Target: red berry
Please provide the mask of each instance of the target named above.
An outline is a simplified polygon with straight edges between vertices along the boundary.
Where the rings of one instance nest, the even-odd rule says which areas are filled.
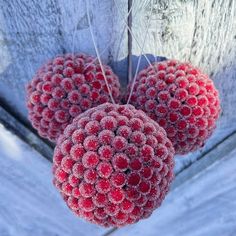
[[[100,122],[103,129],[112,130],[118,129],[117,128],[117,122],[115,118],[111,116],[107,116],[103,118],[102,119]]]
[[[95,186],[98,192],[101,193],[106,193],[110,191],[111,186],[109,180],[108,180],[101,179],[97,181]]]
[[[128,184],[131,186],[136,186],[140,183],[141,179],[141,178],[139,174],[134,172],[135,173],[130,173],[128,177]]]
[[[91,197],[94,195],[95,191],[94,186],[92,184],[84,182],[82,182],[79,186],[79,190],[82,197],[86,198]]]
[[[119,204],[120,203],[124,200],[125,196],[125,195],[122,189],[116,188],[113,189],[109,192],[108,197],[110,201],[111,202],[115,204]]]
[[[91,136],[86,137],[84,141],[84,146],[86,150],[91,151],[96,151],[98,148],[99,144],[98,139],[95,135],[91,135]]]
[[[118,207],[120,206],[112,203],[110,203],[104,207],[106,208],[104,209],[107,215],[109,216],[113,216],[114,219],[116,214],[117,215],[119,211],[120,208]],[[112,224],[110,225],[114,225],[109,222],[110,223],[109,225]]]
[[[85,127],[85,132],[86,130],[87,134],[92,135],[94,134],[95,135],[99,132],[101,128],[99,122],[97,121],[91,121],[87,123]]]
[[[61,187],[61,189],[65,195],[70,196],[72,192],[73,188],[69,183],[65,182],[64,182]]]
[[[62,142],[61,145],[60,149],[62,153],[62,154],[67,155],[69,154],[73,144],[72,143],[70,140],[66,140]]]
[[[129,162],[129,158],[127,157],[128,156],[122,153],[118,153],[114,155],[113,158],[113,164],[114,168],[118,170],[119,171],[124,171],[128,168]]]
[[[113,138],[112,144],[113,148],[117,151],[124,151],[122,150],[126,149],[127,143],[127,139],[121,136],[117,136]]]
[[[114,134],[112,131],[108,130],[104,130],[100,132],[98,136],[99,138],[99,142],[105,145],[106,144],[111,144],[112,140],[113,140],[115,135]]]
[[[140,146],[144,145],[146,141],[146,137],[145,136],[142,132],[136,131],[131,134],[131,138],[130,138],[131,140],[135,145]]]
[[[56,179],[60,182],[64,182],[68,177],[68,174],[64,171],[61,169],[57,169],[56,173],[55,171],[55,175]]]
[[[151,186],[150,186],[149,182],[146,182],[144,181],[140,183],[138,187],[138,189],[139,189],[141,193],[146,194],[150,191]]]
[[[79,198],[78,202],[79,208],[80,208],[85,211],[88,212],[92,211],[94,209],[94,205],[92,199],[90,198]]]
[[[107,205],[108,201],[107,196],[106,194],[98,193],[94,196],[93,201],[95,206],[99,207],[103,207]],[[104,211],[105,215],[106,217],[106,214]],[[100,209],[102,208],[97,208]]]
[[[80,160],[83,156],[85,152],[85,150],[83,146],[84,145],[78,144],[77,144],[73,146],[70,151],[71,158],[76,161]]]
[[[130,161],[130,168],[135,171],[137,171],[141,169],[142,168],[142,164],[141,159],[137,158],[133,159]]]
[[[97,172],[96,170],[92,169],[87,169],[84,173],[84,178],[87,183],[89,183],[94,184],[96,181],[98,177]]]
[[[77,164],[74,164],[72,171],[73,173],[77,178],[81,178],[84,174],[85,170],[86,170],[83,164],[79,162],[75,163]]]
[[[113,152],[114,152],[112,147],[108,145],[104,145],[100,147],[98,151],[101,161],[102,160],[108,161],[111,160],[112,156],[113,156]]]
[[[82,161],[83,165],[87,168],[95,168],[99,162],[99,157],[96,152],[89,151],[85,153],[82,159]]]
[[[109,178],[113,171],[112,166],[109,162],[100,162],[97,167],[98,174],[101,178],[105,178],[105,179]]]
[[[134,208],[134,203],[131,201],[125,199],[120,205],[121,209],[121,211],[127,214],[128,213],[132,212],[132,211]]]
[[[73,143],[80,143],[84,141],[85,137],[85,135],[86,135],[84,130],[82,129],[77,129],[79,130],[75,130],[72,135],[72,139]]]
[[[60,123],[64,123],[68,121],[69,119],[69,114],[63,110],[59,110],[55,112],[55,120]]]
[[[124,174],[121,172],[114,172],[114,174],[112,174],[111,181],[112,185],[116,187],[121,187],[125,184],[126,180],[126,178],[125,174]]]
[[[73,187],[77,187],[79,185],[80,181],[81,180],[73,175],[70,175],[68,180],[69,184]]]
[[[62,168],[65,172],[70,173],[74,164],[74,160],[73,160],[69,157],[64,157],[61,162],[61,164]]]

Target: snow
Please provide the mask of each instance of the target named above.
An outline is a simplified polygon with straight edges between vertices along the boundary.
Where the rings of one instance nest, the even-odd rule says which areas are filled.
[[[51,183],[52,178],[51,173],[51,164],[38,153],[25,143],[8,131],[0,124],[0,167],[1,165],[0,177],[0,236],[49,236],[96,235],[102,235],[106,230],[81,220],[72,214],[63,201]]]
[[[112,236],[123,236],[127,232],[131,235],[142,236],[140,235],[150,236],[162,235],[167,236],[212,236],[210,235],[219,236],[232,236],[236,235],[236,204],[235,200],[236,196],[236,148],[225,157],[191,179],[184,184],[177,188],[169,194],[163,204],[149,219],[142,221],[135,225],[123,228],[115,232]]]

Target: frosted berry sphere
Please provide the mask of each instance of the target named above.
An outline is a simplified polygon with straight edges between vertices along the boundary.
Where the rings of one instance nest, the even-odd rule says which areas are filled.
[[[130,103],[134,105],[137,109],[141,109],[147,113],[150,117],[156,121],[166,130],[168,138],[172,141],[177,154],[185,154],[194,151],[203,146],[208,137],[210,136],[215,128],[217,120],[220,114],[220,105],[218,93],[211,79],[189,63],[183,63],[173,60],[168,60],[161,62],[155,63],[140,72],[135,83]],[[131,85],[129,85],[129,90],[130,92]]]
[[[39,69],[34,77],[27,86],[27,105],[29,112],[29,118],[34,128],[38,131],[39,135],[52,141],[55,142],[64,129],[72,120],[75,117],[88,109],[109,101],[110,101],[109,95],[100,64],[94,57],[83,54],[67,54],[63,55],[60,55],[49,61]],[[116,102],[119,100],[120,92],[120,85],[118,77],[113,72],[109,66],[103,64],[103,68],[113,97]]]
[[[54,184],[58,189],[69,207],[74,213],[90,222],[101,225],[105,227],[114,226],[119,227],[137,222],[141,219],[146,218],[160,205],[168,191],[169,187],[174,175],[173,172],[174,162],[173,157],[174,153],[174,149],[163,128],[151,119],[141,110],[137,110],[131,105],[114,105],[107,103],[88,110],[74,119],[72,124],[68,125],[58,140],[54,153],[53,162]]]

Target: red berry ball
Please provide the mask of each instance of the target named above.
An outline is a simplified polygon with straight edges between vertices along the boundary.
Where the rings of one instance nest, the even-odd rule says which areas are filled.
[[[54,152],[53,163],[54,184],[59,191],[70,209],[77,215],[93,223],[108,227],[112,226],[119,227],[137,222],[142,219],[148,217],[156,208],[160,206],[168,191],[174,175],[173,169],[174,167],[174,149],[163,128],[150,118],[141,110],[137,110],[131,105],[115,105],[106,103],[90,109],[76,117],[59,138]]]
[[[219,117],[221,109],[218,92],[210,78],[199,70],[188,63],[183,63],[173,60],[167,60],[167,61],[155,63],[139,73],[135,82],[133,92],[130,101],[130,103],[138,109],[142,109],[148,115],[162,126],[166,130],[168,138],[172,141],[176,154],[185,154],[194,151],[203,146],[205,142],[211,135],[216,126],[216,122]],[[128,90],[130,94],[131,83]]]
[[[58,56],[44,65],[39,69],[34,77],[27,86],[27,105],[29,112],[29,118],[33,126],[38,132],[40,136],[47,138],[51,141],[55,142],[66,126],[71,123],[72,119],[88,109],[109,101],[110,99],[107,86],[106,85],[99,62],[91,56],[80,54],[67,54]],[[120,96],[120,84],[118,78],[109,66],[103,65],[104,70],[114,99],[117,102]],[[88,127],[91,131],[96,133],[96,123],[94,127]]]

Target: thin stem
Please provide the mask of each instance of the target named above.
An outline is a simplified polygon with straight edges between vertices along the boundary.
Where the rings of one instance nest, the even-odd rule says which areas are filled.
[[[72,53],[73,55],[75,50],[75,46],[74,41],[75,43],[76,29],[77,28],[76,25],[73,32],[72,41]]]
[[[76,53],[75,52],[75,39],[77,32],[77,25],[76,22],[73,29],[72,40],[72,54]],[[76,14],[75,10],[74,9],[74,14]],[[76,9],[75,5],[74,8],[75,9]]]
[[[107,50],[114,42],[117,38],[116,39],[116,34],[114,34],[113,33],[112,38],[108,45],[100,52],[100,56],[104,54]],[[118,47],[119,49],[120,47],[120,45],[122,40],[124,36],[125,30],[127,28],[125,24],[121,31],[120,38],[120,43]],[[92,62],[87,64],[85,68],[85,69],[94,63],[97,59],[97,58],[96,56]],[[128,17],[133,7],[133,4],[132,6],[127,14],[127,18]],[[133,15],[132,19],[133,17],[133,20],[135,16],[136,16],[138,12],[138,9]],[[118,58],[118,51],[117,49],[117,53],[115,57],[116,58]]]
[[[128,105],[130,103],[131,97],[132,97],[135,84],[139,70],[140,65],[143,52],[146,42],[147,37],[148,35],[148,31],[151,19],[151,15],[153,10],[154,4],[154,0],[152,0],[152,6],[148,20],[146,30],[144,39],[143,44],[141,50],[140,56],[137,64],[136,69],[135,75],[133,81],[131,85],[131,89],[130,92],[127,102]]]
[[[128,73],[127,80],[128,78],[127,85],[132,79],[132,36],[129,30],[128,33]],[[128,10],[129,14],[127,18],[128,24],[129,27],[132,28],[132,12],[131,10],[133,6],[133,0],[128,0]]]
[[[91,21],[89,11],[89,7],[88,0],[86,0],[86,5],[87,15],[89,26],[90,33],[92,38],[93,44],[96,52],[97,58],[101,67],[102,72],[106,85],[108,89],[108,92],[110,96],[112,103],[115,104],[115,102],[113,98],[111,90],[108,83],[107,77],[106,77],[102,62],[101,61],[100,55],[95,41],[94,33],[93,33]]]
[[[126,19],[123,19],[124,22],[126,26],[132,37],[135,41],[140,49],[142,49],[142,48],[138,41],[136,37],[133,33],[126,21]],[[144,56],[149,65],[153,67],[153,66],[150,61],[144,53],[143,57]],[[116,2],[115,0],[114,2],[116,7],[119,13],[121,14],[121,11]]]

